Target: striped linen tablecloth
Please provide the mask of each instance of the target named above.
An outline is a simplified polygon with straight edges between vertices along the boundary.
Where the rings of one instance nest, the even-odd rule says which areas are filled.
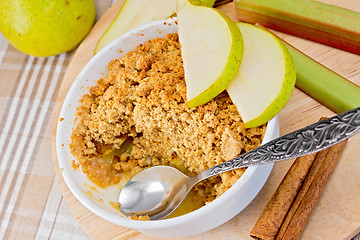
[[[26,55],[13,48],[0,32],[0,163],[1,167],[0,174],[0,239],[88,239],[88,237],[82,230],[70,212],[64,201],[55,176],[51,151],[51,130],[52,114],[58,90],[67,67],[72,56],[73,52],[65,53],[47,58],[38,58]],[[111,5],[113,0],[95,0],[97,15],[97,20]]]
[[[52,114],[58,90],[67,67],[72,56],[73,52],[65,53],[47,58],[38,58],[26,55],[13,48],[0,33],[0,166],[0,239],[74,239],[79,240],[88,238],[70,212],[64,201],[55,176],[51,151],[51,136]],[[112,5],[115,0],[95,0],[97,12],[97,19]]]

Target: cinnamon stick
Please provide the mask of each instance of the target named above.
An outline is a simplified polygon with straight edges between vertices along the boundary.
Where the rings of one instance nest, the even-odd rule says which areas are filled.
[[[303,231],[304,230],[313,210],[317,204],[324,189],[330,177],[334,170],[344,148],[347,142],[347,140],[336,145],[331,147],[325,159],[322,163],[311,185],[304,196],[294,214],[291,218],[291,220],[285,231],[283,236],[280,239],[292,240],[299,239]]]
[[[256,239],[270,240],[275,238],[282,224],[285,217],[297,195],[317,155],[317,153],[312,154],[297,158],[294,162],[270,200],[266,206],[258,220],[252,230],[250,236]]]
[[[305,195],[309,189],[322,164],[322,163],[325,159],[330,149],[326,149],[318,153],[310,170],[306,177],[300,190],[291,207],[287,213],[285,218],[276,237],[276,240],[282,239],[289,224],[295,214],[295,213],[303,199]]]
[[[296,159],[276,191],[268,203],[251,232],[250,236],[256,239],[272,240],[275,239],[298,239],[301,235],[311,215],[312,211],[316,205],[327,182],[336,165],[337,162],[346,143],[345,141],[330,148],[311,155],[301,157]]]

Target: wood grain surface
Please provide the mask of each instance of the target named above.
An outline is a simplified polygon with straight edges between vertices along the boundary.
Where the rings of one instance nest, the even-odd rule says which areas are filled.
[[[360,153],[360,134],[350,139],[340,161],[323,194],[303,234],[301,239],[324,239],[329,240],[350,239],[360,231],[360,163],[359,159]],[[87,234],[93,239],[113,239],[154,240],[159,238],[149,236],[130,229],[112,224],[94,215],[79,203],[67,187],[60,173],[57,161],[55,143],[55,136],[60,108],[69,88],[79,72],[93,55],[96,42],[109,25],[125,0],[120,0],[111,7],[97,23],[91,32],[78,48],[69,65],[63,80],[56,103],[53,119],[52,147],[54,166],[64,198],[72,213]],[[249,233],[263,209],[292,163],[291,161],[276,163],[272,172],[266,184],[251,204],[235,217],[221,226],[208,232],[189,237],[181,238],[190,240],[215,239],[250,239]],[[360,85],[360,56],[349,53],[319,44],[277,32],[280,37],[339,74]],[[321,117],[335,114],[297,89],[295,89],[288,103],[279,115],[281,136],[282,135],[315,122]],[[359,0],[321,0],[327,3],[349,8],[356,11],[360,11]],[[219,7],[232,18],[236,19],[234,4],[230,3]]]

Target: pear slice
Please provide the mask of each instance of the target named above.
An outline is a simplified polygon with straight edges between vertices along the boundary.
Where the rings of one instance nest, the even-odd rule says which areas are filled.
[[[232,20],[219,10],[210,7],[198,6],[197,1],[189,0],[177,0],[178,31],[184,68],[187,93],[187,105],[190,107],[195,107],[203,104],[209,101],[226,89],[237,72],[241,61],[243,50],[243,44],[240,30]]]
[[[109,27],[104,33],[99,40],[96,46],[95,50],[95,54],[106,45],[113,40],[124,33],[134,28],[155,20],[159,20],[167,18],[174,15],[176,11],[176,0],[126,0],[119,12]],[[213,6],[216,0],[197,0],[199,5],[209,6]]]
[[[291,56],[284,44],[274,35],[270,32],[264,29],[245,23],[237,23],[243,37],[244,47],[243,59],[238,72],[233,80],[227,88],[228,93],[242,118],[246,127],[255,127],[263,124],[270,120],[281,111],[289,99],[294,88],[296,77],[295,65]]]

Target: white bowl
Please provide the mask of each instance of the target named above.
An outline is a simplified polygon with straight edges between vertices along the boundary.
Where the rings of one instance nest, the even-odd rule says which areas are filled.
[[[157,21],[144,25],[124,34],[112,42],[94,56],[82,70],[74,82],[65,99],[61,110],[60,117],[64,119],[58,123],[56,142],[58,162],[64,179],[70,190],[81,203],[93,213],[112,223],[125,227],[135,229],[149,235],[172,237],[193,235],[210,230],[226,222],[243,210],[255,197],[264,185],[271,171],[273,164],[269,164],[249,167],[242,176],[231,188],[218,198],[205,206],[188,214],[178,217],[170,219],[151,221],[142,221],[132,220],[123,216],[109,204],[111,201],[116,202],[118,198],[119,188],[115,186],[104,189],[94,187],[94,184],[88,180],[85,174],[80,170],[75,170],[71,162],[75,159],[70,152],[69,145],[70,137],[75,121],[76,108],[80,105],[79,101],[84,94],[88,92],[88,87],[95,85],[97,80],[109,72],[106,67],[109,61],[123,56],[129,51],[134,50],[136,46],[149,40],[158,37],[164,37],[169,33],[177,33],[177,25],[174,19],[169,19],[164,21]],[[279,136],[279,125],[277,116],[268,123],[263,143],[267,142]]]

